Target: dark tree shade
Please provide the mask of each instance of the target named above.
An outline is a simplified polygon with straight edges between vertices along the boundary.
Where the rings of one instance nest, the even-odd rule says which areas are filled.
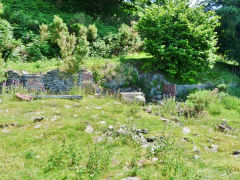
[[[214,9],[219,16],[221,16],[221,24],[220,28],[218,28],[219,41],[220,51],[221,52],[227,55],[230,59],[234,59],[240,62],[240,0],[206,0],[201,3],[206,7],[206,10],[209,10]]]

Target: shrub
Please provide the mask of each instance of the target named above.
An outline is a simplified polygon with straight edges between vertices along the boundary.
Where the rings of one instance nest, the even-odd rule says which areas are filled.
[[[141,16],[138,25],[138,29],[143,38],[145,38],[145,42],[146,50],[156,58],[152,61],[152,66],[155,69],[161,70],[173,77],[177,77],[185,81],[194,81],[194,77],[196,77],[199,72],[202,72],[209,68],[215,61],[215,56],[213,55],[216,50],[216,33],[214,32],[215,28],[219,25],[218,18],[212,11],[204,12],[203,7],[195,7],[193,8],[189,6],[188,1],[178,1],[169,0],[165,5],[161,6],[154,4],[147,8]]]
[[[86,36],[88,31],[87,27],[81,24],[77,23],[73,24],[70,26],[70,27],[73,32],[79,36]]]
[[[217,84],[217,88],[220,90],[218,91],[226,91],[227,89],[227,85],[225,84],[220,84],[218,86]]]
[[[54,48],[52,48],[48,42],[43,40],[39,40],[39,37],[35,39],[34,38],[33,42],[27,44],[26,47],[27,54],[28,58],[28,61],[33,62],[35,62],[42,59],[46,59],[50,57],[52,57],[56,55]]]
[[[136,29],[135,28],[135,22],[133,22],[132,21],[131,26],[126,26],[128,25],[122,24],[122,25],[119,29],[118,34],[119,46],[118,44],[119,50],[119,54],[126,54],[130,52],[137,52],[141,48],[142,44],[141,38],[140,38],[138,33]]]
[[[92,70],[93,74],[94,81],[103,86],[111,87],[113,85],[110,83],[114,83],[114,86],[124,87],[125,86],[127,87],[135,85],[138,83],[138,73],[135,68],[130,65],[126,64],[119,64],[108,62],[104,63],[106,64],[94,64],[94,65],[91,70]]]
[[[3,82],[5,80],[5,76],[4,67],[5,63],[2,57],[1,58],[1,53],[0,55],[0,82]]]
[[[220,98],[218,94],[218,91],[216,90],[212,91],[204,90],[203,91],[199,91],[189,95],[185,103],[186,106],[185,107],[188,112],[191,116],[197,116],[205,111],[209,110],[209,106],[210,108],[210,112],[213,114],[217,114],[220,112],[215,108],[219,108],[220,104]]]
[[[75,33],[71,34],[70,34],[66,24],[64,23],[62,19],[57,16],[54,16],[54,19],[52,24],[48,27],[46,25],[42,25],[40,28],[41,39],[43,43],[43,41],[47,41],[49,36],[49,38],[52,44],[57,44],[60,50],[60,53],[62,58],[65,62],[67,66],[67,71],[71,73],[74,73],[80,70],[80,65],[84,57],[88,54],[89,50],[89,44],[87,40],[86,31],[85,32],[86,27],[78,24],[73,25],[72,28],[78,32],[76,37]]]
[[[87,36],[87,40],[91,42],[95,40],[96,39],[98,34],[97,33],[97,29],[95,25],[93,24],[94,25],[89,25],[88,27]]]
[[[53,24],[52,22],[49,26],[50,39],[52,43],[58,43],[58,41],[60,38],[60,34],[66,33],[66,34],[68,33],[68,29],[67,26],[60,17],[56,16],[54,16]]]
[[[49,38],[48,27],[47,25],[43,24],[39,27],[40,29],[40,33],[41,41],[45,41],[46,40]]]
[[[116,34],[110,33],[106,36],[102,38],[97,39],[96,41],[92,43],[92,50],[91,55],[94,56],[99,56],[100,54],[104,55],[101,57],[106,57],[124,55],[129,54],[127,53],[139,52],[142,48],[143,43],[138,33],[135,29],[135,24],[136,23],[132,22],[131,26],[124,24],[118,29],[118,33]]]
[[[110,56],[110,51],[109,44],[108,46],[102,38],[100,38],[96,40],[92,43],[91,49],[90,53],[91,51],[91,56],[96,57],[101,57],[106,58]]]
[[[226,97],[225,95],[222,99],[222,102],[225,108],[231,110],[240,110],[240,100],[238,98],[231,96],[226,95]]]
[[[0,52],[5,61],[7,61],[7,59],[13,59],[14,55],[14,51],[16,48],[21,46],[21,42],[17,40],[14,39],[13,34],[13,28],[8,21],[4,20],[5,19],[0,19]]]

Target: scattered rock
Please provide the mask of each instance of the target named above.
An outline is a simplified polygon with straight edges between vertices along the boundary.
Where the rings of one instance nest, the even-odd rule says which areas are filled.
[[[34,126],[35,129],[39,129],[42,125],[40,124],[38,124]]]
[[[44,120],[44,117],[42,116],[40,117],[35,117],[34,119],[34,123],[40,122]]]
[[[23,70],[20,72],[24,75],[27,75],[28,73],[28,72]]]
[[[32,101],[33,99],[34,98],[30,95],[27,95],[19,93],[16,93],[15,95],[19,100],[26,101]]]
[[[112,126],[111,124],[108,128],[109,130],[113,130],[114,128],[113,124]]]
[[[168,119],[162,118],[163,119],[159,119],[164,122],[168,123],[172,122]]]
[[[218,152],[218,145],[212,144],[210,147],[212,152]]]
[[[146,104],[146,100],[144,96],[143,95],[140,95],[136,96],[136,102],[140,104]]]
[[[144,144],[140,147],[144,148],[148,148],[149,146],[149,144]]]
[[[96,93],[95,96],[97,98],[101,98],[101,95]]]
[[[100,110],[103,108],[101,107],[95,107],[95,109]]]
[[[93,133],[94,129],[92,126],[88,125],[87,126],[85,130],[85,132],[89,134]]]
[[[141,92],[123,92],[121,93],[120,94],[120,98],[123,102],[130,103],[134,103],[145,104],[146,102],[146,100],[143,93]]]
[[[137,129],[136,131],[137,133],[148,134],[150,132],[146,129]]]
[[[229,126],[226,121],[224,121],[217,127],[216,127],[219,131],[224,132],[226,132],[232,130],[232,127]]]
[[[12,123],[10,123],[10,126],[14,127],[18,126],[18,123],[16,122]]]
[[[157,162],[158,160],[158,158],[154,157],[152,158],[152,162]]]
[[[186,135],[187,134],[191,133],[191,132],[190,128],[186,127],[184,129],[183,127],[182,133]]]
[[[197,151],[197,147],[195,145],[193,148],[193,151]]]
[[[152,112],[151,107],[147,107],[143,108],[144,112],[145,110],[146,112],[151,114]]]
[[[106,124],[106,122],[104,121],[99,121],[100,124]]]
[[[70,109],[72,107],[68,105],[63,106],[67,109]]]
[[[226,134],[226,136],[231,137],[235,139],[239,137],[231,135]]]
[[[53,122],[61,118],[61,116],[54,115],[51,119],[52,123]]]
[[[76,114],[74,114],[73,117],[77,118],[79,116]]]
[[[173,117],[172,120],[177,123],[180,123],[180,118],[178,117]]]
[[[9,133],[11,131],[9,130],[5,129],[1,131],[4,133]]]
[[[195,156],[192,158],[197,159],[199,159],[201,157],[197,155],[193,155]]]
[[[218,152],[218,145],[213,144],[209,147],[208,147],[203,148],[207,151],[214,152]]]
[[[240,155],[240,151],[235,151],[234,150],[233,155]]]
[[[127,177],[125,178],[121,179],[123,180],[142,180],[140,178],[136,177]]]
[[[145,139],[148,141],[146,142],[153,142],[159,139],[155,137],[149,137]]]

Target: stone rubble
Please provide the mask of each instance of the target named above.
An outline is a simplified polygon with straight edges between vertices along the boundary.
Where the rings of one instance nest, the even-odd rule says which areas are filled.
[[[44,116],[40,116],[42,117],[34,117],[33,120],[34,123],[40,122],[44,120]]]
[[[226,121],[223,121],[220,125],[215,128],[222,132],[227,132],[233,129],[232,128],[232,127],[229,126]]]

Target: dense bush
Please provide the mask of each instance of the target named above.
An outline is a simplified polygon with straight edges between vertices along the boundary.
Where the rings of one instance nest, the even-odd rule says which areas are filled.
[[[123,87],[127,87],[136,85],[138,82],[138,73],[134,67],[128,64],[119,64],[107,61],[106,63],[95,63],[94,66],[91,67],[91,71],[93,72],[94,81],[98,83],[97,84],[104,86],[110,87],[111,85],[111,83],[115,83],[116,86]]]
[[[188,1],[177,1],[169,0],[164,6],[153,5],[147,8],[146,8],[139,21],[138,28],[143,38],[146,38],[145,43],[147,51],[152,54],[155,58],[151,65],[154,69],[159,69],[171,76],[179,78],[185,81],[193,81],[200,71],[201,72],[206,71],[214,62],[215,58],[214,53],[216,50],[216,34],[214,31],[216,26],[218,26],[218,17],[211,11],[205,13],[202,7],[195,7],[193,8],[189,6]]]
[[[212,114],[219,114],[221,96],[219,96],[218,91],[217,89],[213,91],[203,90],[205,91],[198,91],[194,93],[189,95],[185,103],[185,113],[192,116],[197,116],[203,113],[204,111],[209,112]]]
[[[0,56],[0,82],[3,82],[5,79],[4,74],[5,76],[4,69],[4,65],[5,63],[1,56],[1,53]]]
[[[17,47],[21,47],[21,42],[20,40],[16,40],[13,36],[13,29],[14,29],[10,24],[9,22],[5,20],[0,18],[0,52],[5,61],[6,61],[9,59],[13,59],[19,55],[18,53],[19,48]]]
[[[72,35],[69,31],[67,26],[60,17],[56,16],[54,16],[54,18],[53,22],[49,26],[45,25],[44,24],[40,26],[40,33],[41,37],[40,38],[42,42],[43,43],[49,40],[51,42],[48,42],[54,45],[54,44],[58,46],[60,50],[61,58],[65,61],[67,70],[68,71],[72,73],[77,72],[84,57],[88,54],[89,50],[88,45],[89,47],[89,43],[87,40],[87,30],[86,32],[84,26],[74,26],[75,29],[78,30],[77,37],[74,32]]]
[[[91,50],[92,50],[91,55],[94,56],[110,57],[113,56],[125,55],[129,53],[138,52],[142,50],[142,47],[143,43],[138,33],[135,28],[135,24],[136,23],[132,22],[131,26],[125,25],[127,24],[122,24],[120,28],[118,29],[118,33],[116,34],[110,33],[106,36],[102,38],[97,39],[92,45]]]
[[[97,29],[95,25],[93,24],[94,25],[90,25],[88,26],[87,35],[87,40],[90,42],[94,41],[97,37],[98,33],[97,35]]]

